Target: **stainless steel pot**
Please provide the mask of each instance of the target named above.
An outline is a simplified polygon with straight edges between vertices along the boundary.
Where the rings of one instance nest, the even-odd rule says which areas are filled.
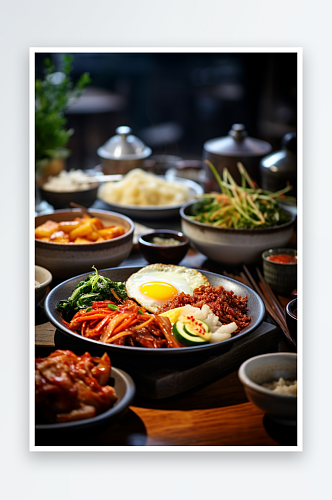
[[[142,168],[144,159],[150,156],[152,151],[137,137],[131,134],[132,131],[130,127],[126,126],[121,126],[116,129],[116,135],[111,138],[102,146],[97,150],[97,154],[102,160],[102,169],[105,174],[125,174],[135,168]]]
[[[205,160],[209,160],[216,168],[218,172],[222,175],[223,169],[227,167],[236,182],[240,183],[240,175],[237,168],[237,163],[241,162],[254,180],[258,180],[259,174],[259,163],[261,159],[271,151],[272,147],[268,142],[248,137],[244,124],[234,124],[226,137],[217,138],[206,141],[203,146],[203,159],[208,179],[210,180],[210,188],[213,189],[216,185],[213,175],[209,167],[205,164]]]

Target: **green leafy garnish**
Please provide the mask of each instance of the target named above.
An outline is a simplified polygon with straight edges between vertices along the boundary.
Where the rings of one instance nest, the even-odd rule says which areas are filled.
[[[119,308],[117,305],[113,304],[108,304],[108,308],[113,311],[118,310]]]
[[[99,275],[95,265],[91,267],[96,271],[90,274],[87,278],[80,282],[73,291],[70,297],[66,300],[61,300],[57,306],[57,310],[61,313],[64,320],[69,322],[77,311],[83,309],[92,308],[93,301],[98,301],[111,300],[120,303],[127,299],[127,295],[125,285],[120,282],[114,282],[108,278]]]

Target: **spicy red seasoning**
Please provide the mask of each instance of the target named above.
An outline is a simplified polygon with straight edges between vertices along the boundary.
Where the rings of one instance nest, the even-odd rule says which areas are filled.
[[[292,264],[297,263],[297,256],[292,255],[288,254],[276,254],[268,257],[267,256],[267,260],[269,260],[273,262],[285,264]]]

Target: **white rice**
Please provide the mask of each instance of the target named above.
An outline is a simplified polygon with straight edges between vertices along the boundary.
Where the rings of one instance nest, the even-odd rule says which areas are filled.
[[[50,177],[47,181],[43,186],[43,189],[47,191],[58,192],[73,192],[83,190],[87,190],[94,185],[86,181],[92,177],[79,169],[78,169],[79,170],[62,171],[56,176]]]

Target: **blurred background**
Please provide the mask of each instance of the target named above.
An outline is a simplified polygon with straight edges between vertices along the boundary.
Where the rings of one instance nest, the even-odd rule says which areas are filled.
[[[297,53],[74,53],[73,57],[71,77],[75,83],[83,72],[89,72],[91,81],[83,95],[66,110],[67,127],[75,130],[68,143],[71,154],[66,161],[66,169],[90,169],[101,163],[96,150],[115,134],[115,129],[122,124],[132,127],[132,133],[152,149],[152,155],[166,154],[179,156],[184,159],[201,160],[204,142],[210,139],[226,136],[234,123],[243,123],[249,136],[269,142],[273,151],[280,149],[282,139],[285,134],[296,132],[297,122]],[[46,56],[54,63],[56,72],[61,70],[62,53],[36,53],[36,79],[42,79],[44,74],[43,65]]]

